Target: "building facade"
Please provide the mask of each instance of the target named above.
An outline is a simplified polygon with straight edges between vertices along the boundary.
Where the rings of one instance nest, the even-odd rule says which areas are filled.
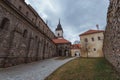
[[[103,47],[104,31],[102,30],[89,30],[85,32],[81,34],[80,34],[81,48],[81,57],[103,57],[104,56],[103,53],[102,49]]]
[[[23,63],[26,63],[43,59],[50,58],[54,56],[56,56],[56,44],[51,40],[55,38],[55,37],[54,33],[50,30],[48,26],[41,18],[37,13],[30,5],[26,4],[24,0],[0,0],[0,67],[7,67],[12,66]]]
[[[76,56],[79,57],[81,56],[81,52],[80,51],[81,47],[80,44],[74,44],[72,45],[71,46],[71,56],[74,57]]]
[[[55,31],[56,38],[52,40],[54,41],[53,42],[57,45],[57,51],[56,51],[58,56],[71,56],[71,42],[65,39],[64,40],[63,34],[63,30],[59,19],[59,22]]]
[[[110,4],[108,9],[107,18],[107,24],[105,32],[105,36],[104,43],[103,51],[107,60],[116,68],[116,70],[120,72],[120,0],[110,0]]]

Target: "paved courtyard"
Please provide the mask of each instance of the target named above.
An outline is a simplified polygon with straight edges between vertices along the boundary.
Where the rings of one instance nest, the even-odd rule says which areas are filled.
[[[31,63],[27,64],[24,64],[8,68],[5,69],[1,69],[0,72],[0,80],[44,80],[46,76],[47,77],[49,75],[59,67],[66,63],[67,62],[75,58],[70,58],[62,60],[56,60],[56,58],[51,58],[53,59],[48,59],[41,61]]]

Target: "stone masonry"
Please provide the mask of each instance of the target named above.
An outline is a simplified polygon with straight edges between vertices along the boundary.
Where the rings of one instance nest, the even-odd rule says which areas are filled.
[[[104,46],[103,50],[106,58],[112,65],[113,63],[113,65],[119,73],[120,71],[120,0],[110,0],[110,3],[108,11],[107,20],[107,25],[105,33]]]
[[[27,62],[37,61],[43,59],[50,58],[56,55],[56,46],[54,42],[51,40],[55,38],[55,37],[54,33],[50,30],[48,26],[41,18],[37,13],[30,5],[26,4],[24,0],[0,0],[0,67],[8,67],[16,65],[23,63],[29,63]]]

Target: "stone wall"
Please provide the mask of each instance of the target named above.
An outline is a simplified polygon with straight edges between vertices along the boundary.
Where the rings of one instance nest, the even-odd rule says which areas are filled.
[[[120,72],[120,0],[110,0],[110,4],[108,9],[107,20],[107,25],[105,33],[104,46],[103,50],[106,58],[112,65],[113,63],[113,65],[116,69],[116,70]]]
[[[23,63],[29,63],[27,62],[37,61],[43,59],[50,58],[56,55],[56,46],[54,42],[51,40],[56,37],[55,36],[53,32],[51,31],[47,25],[41,18],[34,10],[31,6],[26,4],[24,1],[25,0],[0,0],[0,67],[8,67]],[[19,3],[21,4],[21,8],[16,6],[19,6],[18,2]],[[24,8],[22,8],[22,7],[26,7]],[[25,13],[26,12],[28,13]]]

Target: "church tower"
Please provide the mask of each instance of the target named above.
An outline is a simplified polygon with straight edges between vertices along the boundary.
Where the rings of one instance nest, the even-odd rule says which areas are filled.
[[[57,38],[63,38],[63,30],[60,22],[60,18],[59,21],[59,22],[55,31],[55,34]]]

